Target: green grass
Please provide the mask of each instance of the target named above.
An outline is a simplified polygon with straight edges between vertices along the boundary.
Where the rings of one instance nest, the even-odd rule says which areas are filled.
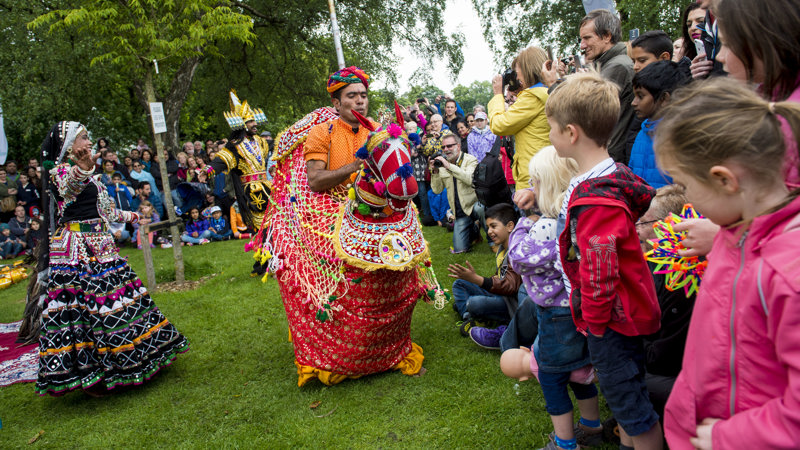
[[[484,351],[458,333],[455,314],[449,304],[441,311],[421,302],[417,305],[412,325],[412,338],[424,349],[426,374],[418,379],[395,372],[374,375],[328,387],[316,381],[298,389],[291,342],[287,340],[288,327],[274,278],[263,285],[259,278],[250,278],[251,254],[242,253],[243,242],[231,241],[184,248],[187,280],[216,274],[195,291],[154,294],[157,305],[188,339],[192,349],[144,386],[98,399],[78,392],[58,398],[36,396],[31,383],[0,387],[0,448],[24,447],[42,429],[44,433],[33,446],[45,448],[173,447],[188,448],[278,448],[301,447],[342,448],[535,448],[543,446],[552,427],[537,382],[521,382],[518,394],[513,388],[517,382],[502,375],[499,369],[499,352]],[[494,269],[493,256],[485,242],[467,256],[449,254],[452,235],[437,227],[424,229],[432,250],[434,267],[441,283],[448,289],[452,283],[445,270],[449,263],[469,260],[481,275],[490,275]],[[0,323],[19,320],[24,306],[24,282],[0,292]],[[172,278],[172,250],[154,249],[157,281],[162,282]],[[144,278],[142,251],[124,249],[132,266]],[[316,409],[309,408],[313,402],[322,402]]]

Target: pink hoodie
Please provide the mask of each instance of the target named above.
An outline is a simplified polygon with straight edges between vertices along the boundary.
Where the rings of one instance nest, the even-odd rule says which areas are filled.
[[[688,439],[696,435],[696,426],[706,418],[721,418],[712,428],[713,449],[797,448],[800,443],[800,215],[800,197],[777,212],[755,218],[742,238],[741,227],[735,230],[723,229],[716,236],[690,325],[682,369],[666,407],[664,422],[667,441],[672,450],[693,449]]]

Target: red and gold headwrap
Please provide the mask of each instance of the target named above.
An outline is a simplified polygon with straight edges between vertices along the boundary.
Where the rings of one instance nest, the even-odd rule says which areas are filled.
[[[369,75],[367,74],[361,69],[355,66],[351,66],[340,70],[330,75],[327,84],[327,92],[332,93],[350,84],[357,83],[362,83],[367,89],[369,85]]]

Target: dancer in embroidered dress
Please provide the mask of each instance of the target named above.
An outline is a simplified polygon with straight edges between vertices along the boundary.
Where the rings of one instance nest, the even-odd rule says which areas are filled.
[[[119,256],[113,235],[107,230],[109,222],[138,222],[138,214],[116,209],[104,186],[93,177],[94,165],[91,160],[91,145],[86,128],[77,122],[59,122],[51,130],[42,144],[43,165],[50,175],[42,178],[42,195],[45,227],[49,232],[49,240],[43,240],[36,251],[38,275],[31,280],[20,340],[39,340],[39,376],[34,390],[41,395],[61,395],[71,390],[82,389],[93,395],[101,394],[116,387],[141,384],[175,359],[176,355],[189,349],[187,341],[156,307],[145,288],[125,259]]]

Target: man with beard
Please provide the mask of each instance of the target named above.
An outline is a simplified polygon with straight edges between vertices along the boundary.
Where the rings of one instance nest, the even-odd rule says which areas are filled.
[[[215,173],[229,173],[233,185],[235,196],[240,206],[240,212],[245,225],[259,230],[268,202],[269,187],[267,177],[268,143],[259,134],[257,126],[266,123],[266,117],[261,109],[251,109],[246,100],[241,102],[234,91],[230,91],[231,112],[225,112],[225,117],[233,131],[224,147],[220,147],[218,152],[210,164],[211,172],[208,177],[213,177]],[[263,272],[263,267],[254,267],[254,274]],[[222,205],[226,211],[231,205]]]

